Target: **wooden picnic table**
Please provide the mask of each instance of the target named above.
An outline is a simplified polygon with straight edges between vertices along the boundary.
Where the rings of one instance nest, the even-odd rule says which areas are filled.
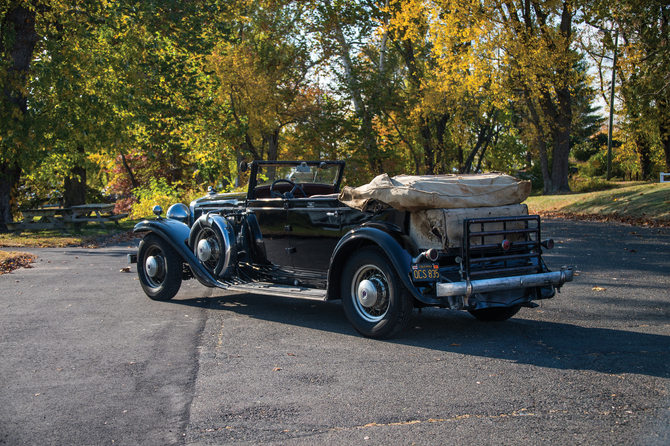
[[[105,223],[113,222],[118,226],[118,220],[127,217],[128,213],[112,214],[115,204],[86,204],[67,208],[53,207],[47,207],[35,209],[29,209],[21,211],[23,215],[23,220],[17,222],[7,223],[8,229],[14,231],[52,229],[57,229],[66,231],[68,229],[77,229],[87,223],[92,222],[98,223],[105,227]]]

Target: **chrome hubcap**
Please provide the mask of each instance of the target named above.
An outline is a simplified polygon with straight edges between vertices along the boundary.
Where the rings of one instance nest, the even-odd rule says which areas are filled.
[[[374,283],[370,280],[362,280],[358,287],[358,291],[357,296],[358,300],[363,307],[371,307],[377,304],[378,296],[377,288]]]
[[[357,313],[365,320],[369,322],[377,322],[383,319],[389,308],[389,293],[388,280],[385,274],[376,265],[368,264],[359,268],[354,275],[351,292],[354,297],[354,306]]]
[[[194,249],[196,256],[209,271],[212,272],[217,268],[220,258],[220,249],[218,239],[214,231],[210,228],[203,228],[197,237]]]
[[[203,262],[204,262],[208,261],[211,257],[211,252],[212,250],[210,244],[207,240],[202,240],[198,243],[197,250],[197,255],[199,259]]]
[[[157,262],[155,257],[153,256],[149,256],[146,260],[145,265],[145,269],[147,273],[148,276],[153,278],[157,275],[158,271],[158,262]]]

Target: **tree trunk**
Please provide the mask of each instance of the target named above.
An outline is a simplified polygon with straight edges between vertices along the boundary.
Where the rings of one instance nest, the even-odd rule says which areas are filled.
[[[132,188],[135,189],[139,187],[139,186],[131,168],[127,162],[127,161],[124,154],[120,155],[122,163],[124,167],[124,168],[128,174],[131,182]]]
[[[16,108],[24,117],[27,111],[27,98],[24,92],[28,72],[33,56],[34,47],[39,38],[35,29],[35,11],[21,6],[17,6],[7,12],[0,27],[2,31],[0,35],[0,54],[10,59],[0,61],[7,69],[3,87],[0,109],[6,115],[1,119],[7,119]],[[12,222],[13,209],[16,205],[16,196],[21,173],[21,167],[17,159],[8,157],[5,150],[0,141],[0,231],[7,231],[6,223]],[[12,38],[5,41],[6,36],[13,34]],[[6,47],[7,42],[12,46]]]
[[[658,100],[658,105],[659,133],[665,156],[665,168],[666,172],[670,172],[670,110],[667,99]]]
[[[334,36],[339,46],[340,56],[344,69],[345,83],[352,100],[357,115],[361,123],[360,131],[362,135],[364,151],[370,165],[371,169],[374,174],[379,174],[383,173],[383,164],[379,152],[376,137],[373,126],[373,117],[374,111],[364,103],[363,96],[358,81],[355,77],[354,66],[351,56],[351,48],[339,23],[334,23]],[[328,7],[332,7],[328,1]]]
[[[565,87],[557,91],[559,112],[554,121],[553,144],[552,183],[550,193],[557,193],[570,192],[569,181],[569,167],[570,137],[572,117],[571,97],[569,88]]]
[[[280,129],[278,128],[272,131],[269,135],[264,135],[263,138],[264,143],[266,142],[268,146],[268,152],[267,161],[276,161],[278,157],[278,144]],[[266,174],[268,177],[269,181],[276,181],[276,167],[272,166],[268,166],[267,169]]]
[[[552,177],[549,171],[549,166],[546,141],[544,139],[541,135],[538,135],[537,140],[539,155],[541,164],[541,168],[543,179],[543,194],[550,194],[553,189],[552,181]]]
[[[75,157],[74,164],[70,171],[70,175],[64,179],[64,189],[63,193],[64,207],[68,207],[86,204],[86,170],[83,164],[83,159],[85,156],[85,151],[83,146],[77,146],[77,156]]]
[[[649,179],[651,172],[651,154],[650,147],[648,143],[643,136],[638,134],[635,143],[636,147],[636,151],[639,157],[640,170],[640,174],[643,181]]]
[[[0,164],[0,232],[7,232],[8,230],[6,223],[12,222],[13,218],[13,211],[16,206],[15,199],[21,173],[21,169],[17,163],[11,164],[4,162]]]
[[[278,154],[279,134],[280,132],[278,128],[273,130],[271,134],[267,137],[268,147],[268,158],[267,156],[268,161],[276,161],[278,158]]]
[[[431,131],[428,123],[425,118],[421,118],[422,125],[421,128],[421,133],[423,141],[425,172],[425,174],[430,175],[435,175],[435,160],[434,151],[433,147],[431,143]]]
[[[536,133],[536,141],[539,153],[543,183],[543,194],[548,194],[553,189],[552,184],[552,177],[549,170],[549,166],[547,148],[545,137],[547,132],[545,132],[542,124],[542,120],[538,112],[529,90],[525,88],[524,93],[525,101],[530,113],[530,121],[534,126]]]
[[[63,192],[64,207],[68,207],[86,204],[86,168],[80,165],[75,165],[71,170],[70,177],[64,179],[64,194]]]
[[[664,135],[660,135],[662,136],[662,140],[661,140],[663,147],[664,150],[666,167],[665,168],[667,172],[670,172],[670,129],[666,129],[669,131]]]

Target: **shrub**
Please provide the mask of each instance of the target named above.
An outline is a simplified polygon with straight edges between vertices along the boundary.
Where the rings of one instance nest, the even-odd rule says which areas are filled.
[[[575,193],[580,193],[591,192],[610,189],[618,187],[617,185],[607,181],[607,180],[601,178],[597,178],[581,176],[577,176],[570,179],[569,185],[572,192]]]
[[[202,196],[202,192],[195,190],[179,189],[180,184],[173,185],[169,185],[165,178],[156,179],[152,178],[149,183],[148,187],[141,187],[134,190],[136,203],[132,204],[132,209],[130,213],[130,218],[136,219],[148,217],[153,215],[153,207],[159,204],[163,209],[165,213],[172,204],[181,202],[188,205],[193,199]]]

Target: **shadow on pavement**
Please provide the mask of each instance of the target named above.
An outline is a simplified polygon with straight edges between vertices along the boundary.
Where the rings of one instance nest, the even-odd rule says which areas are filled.
[[[515,318],[499,323],[486,323],[477,321],[466,312],[429,308],[419,313],[415,310],[409,326],[405,331],[391,340],[378,342],[399,344],[449,353],[499,359],[542,367],[570,370],[588,370],[611,374],[637,374],[661,377],[670,377],[670,354],[667,347],[670,343],[670,337],[661,335],[606,328],[589,328],[571,324],[523,319],[523,311]],[[218,312],[229,312],[272,322],[331,332],[335,335],[359,336],[345,317],[339,301],[331,302],[318,302],[248,294],[229,295],[169,301],[174,304],[205,308]]]

